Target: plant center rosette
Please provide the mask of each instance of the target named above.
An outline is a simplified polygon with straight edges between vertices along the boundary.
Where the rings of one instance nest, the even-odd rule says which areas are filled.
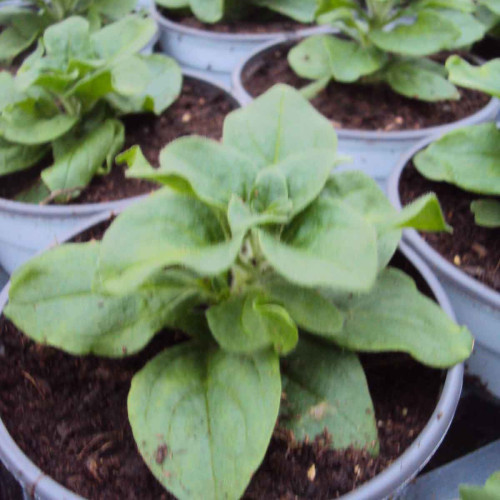
[[[362,447],[378,454],[378,436],[371,397],[357,352],[403,351],[430,367],[446,368],[465,360],[472,350],[472,338],[466,328],[456,325],[434,302],[422,295],[408,275],[388,265],[397,247],[403,226],[434,231],[447,230],[435,195],[425,195],[398,214],[372,180],[360,172],[331,173],[337,162],[335,131],[296,90],[278,85],[249,106],[226,117],[222,143],[195,136],[180,138],[162,149],[159,169],[152,169],[137,147],[122,154],[119,160],[130,164],[128,175],[157,182],[164,187],[119,215],[99,242],[65,244],[34,259],[13,275],[6,315],[31,338],[77,355],[94,355],[119,358],[141,351],[162,328],[182,330],[190,339],[161,352],[134,376],[128,399],[129,418],[138,449],[155,477],[178,499],[239,499],[263,458],[277,422],[300,441],[329,432],[331,448]]]

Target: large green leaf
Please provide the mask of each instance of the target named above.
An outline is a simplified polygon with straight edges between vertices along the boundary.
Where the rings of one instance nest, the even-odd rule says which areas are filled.
[[[301,95],[296,89],[283,85],[276,85],[270,90],[242,109],[234,111],[227,117],[224,123],[224,144],[234,147],[253,159],[255,164],[260,168],[278,163],[295,154],[317,149],[331,150],[332,156],[336,153],[337,138],[334,129],[329,121],[318,113]]]
[[[87,186],[108,158],[112,161],[116,153],[122,148],[124,141],[124,128],[122,123],[117,120],[109,119],[82,137],[74,136],[60,138],[61,146],[55,145],[56,150],[64,148],[56,157],[53,165],[42,172],[41,176],[43,181],[52,192],[61,192],[62,198],[66,200],[79,194],[82,188]]]
[[[48,151],[47,146],[28,146],[11,143],[0,138],[0,176],[6,175],[21,170],[28,168],[34,165],[43,158]]]
[[[460,128],[448,133],[415,156],[414,163],[418,171],[427,178],[437,181],[443,181],[454,184],[463,189],[474,192],[483,194],[500,195],[500,132],[494,123],[487,123]]]
[[[489,10],[498,15],[500,15],[500,0],[479,0],[479,4],[486,6]]]
[[[103,15],[109,19],[116,20],[120,19],[124,16],[129,13],[136,8],[137,4],[137,0],[94,0],[93,4],[94,3],[99,13]]]
[[[290,282],[310,287],[321,286],[350,291],[368,290],[374,283],[377,270],[377,245],[375,229],[361,216],[347,205],[334,199],[324,198],[316,201],[297,217],[283,232],[280,241],[266,231],[260,231],[259,236],[263,253],[275,270]]]
[[[265,281],[265,288],[267,293],[276,301],[283,304],[293,320],[303,329],[311,333],[329,338],[331,338],[341,330],[343,325],[344,317],[341,311],[337,308],[333,302],[325,298],[319,291],[312,288],[301,287],[275,276]]]
[[[243,235],[235,235],[232,239],[227,239],[216,213],[196,199],[165,188],[156,192],[144,200],[132,206],[118,216],[106,233],[102,241],[100,265],[100,277],[106,289],[118,293],[135,288],[154,272],[166,266],[181,265],[205,275],[216,275],[228,269],[234,261],[240,248]]]
[[[179,308],[187,302],[192,302],[199,294],[195,280],[179,273],[159,275],[132,294],[116,296],[95,292],[91,289],[99,254],[99,243],[92,242],[84,244],[69,244],[58,247],[33,259],[13,274],[9,294],[9,301],[5,313],[22,331],[37,342],[54,346],[76,355],[93,354],[112,357],[121,357],[141,350],[161,328],[173,324],[177,317]]]
[[[459,30],[452,22],[447,20],[445,16],[432,11],[422,11],[418,13],[415,21],[411,24],[400,24],[391,30],[379,29],[370,30],[369,34],[370,40],[379,48],[386,51],[404,55],[415,56],[426,56],[447,48],[457,40],[461,34]]]
[[[145,47],[155,34],[157,29],[155,21],[150,17],[144,18],[138,15],[131,15],[123,18],[119,21],[111,24],[92,34],[91,39],[95,50],[98,56],[107,60],[114,59],[135,54]]]
[[[486,26],[478,20],[476,18],[472,13],[468,13],[457,10],[449,9],[441,9],[437,11],[449,21],[451,21],[460,32],[460,36],[447,48],[449,49],[464,48],[483,38],[487,30]]]
[[[317,1],[315,0],[253,0],[253,3],[260,6],[269,8],[274,11],[303,23],[312,23],[314,20]]]
[[[296,350],[282,362],[284,400],[280,412],[280,424],[292,430],[296,439],[301,441],[307,438],[311,440],[327,431],[332,438],[331,446],[336,449],[344,449],[352,446],[358,449],[366,448],[373,451],[377,450],[378,437],[374,411],[364,371],[356,355],[310,339],[305,337],[301,339]]]
[[[496,228],[500,227],[500,202],[495,200],[486,199],[484,200],[477,200],[471,203],[471,210],[474,214],[476,224],[483,227],[492,228]]]
[[[454,85],[447,80],[445,75],[443,75],[440,69],[435,70],[431,61],[422,61],[418,59],[413,59],[405,60],[395,59],[382,71],[382,77],[391,87],[395,91],[407,97],[427,101],[435,101],[453,99],[455,100],[460,98],[460,94]]]
[[[232,296],[227,300],[210,308],[207,312],[207,317],[210,330],[222,349],[229,352],[242,353],[250,353],[272,346],[278,354],[286,354],[294,348],[298,340],[298,332],[297,327],[289,315],[286,309],[271,301],[263,294],[256,291],[250,291],[244,294]]]
[[[484,487],[468,485],[461,485],[459,489],[460,495],[460,500],[498,500],[500,497],[500,471],[493,474],[486,482]]]
[[[395,351],[405,352],[424,364],[435,367],[444,368],[452,366],[467,359],[472,351],[473,339],[467,328],[455,324],[440,308],[437,304],[420,293],[412,279],[400,270],[388,268],[381,272],[373,289],[365,294],[346,296],[342,299],[336,296],[336,304],[344,313],[346,318],[343,329],[336,337],[335,342],[341,346],[352,350],[368,352]]]
[[[329,77],[341,82],[355,82],[362,76],[371,74],[380,69],[387,61],[387,55],[377,48],[372,46],[365,47],[354,41],[344,40],[332,35],[318,35],[307,38],[292,49],[289,53],[288,58],[290,65],[297,74],[302,77],[315,80]]]
[[[73,16],[49,27],[44,33],[43,40],[46,53],[53,56],[59,56],[62,60],[67,61],[73,58],[83,59],[93,57],[92,45],[89,37],[90,29],[89,23],[85,18],[78,16]]]
[[[249,158],[236,150],[211,139],[195,136],[191,136],[178,139],[165,147],[160,154],[160,168],[155,169],[133,162],[127,176],[131,177],[146,178],[173,187],[178,186],[179,178],[187,182],[197,197],[205,203],[225,210],[232,195],[236,194],[243,198],[247,199],[258,170]]]
[[[20,9],[16,7],[2,7],[3,18],[1,23],[4,29],[0,32],[0,60],[11,60],[18,55],[31,46],[41,34],[45,25],[45,20],[35,12],[25,9]]]
[[[480,90],[489,94],[495,97],[500,97],[500,59],[495,59],[486,63],[481,66],[473,66],[463,59],[456,55],[452,55],[446,62],[446,66],[449,71],[449,79],[454,83],[460,86]]]
[[[190,342],[165,351],[148,363],[133,379],[128,401],[129,418],[136,443],[146,463],[158,480],[180,500],[213,500],[236,499],[242,495],[253,474],[263,459],[277,419],[281,394],[281,387],[278,358],[274,353],[266,351],[250,356],[230,354],[218,349]]]

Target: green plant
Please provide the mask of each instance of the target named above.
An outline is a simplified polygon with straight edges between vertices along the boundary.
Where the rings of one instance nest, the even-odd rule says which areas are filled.
[[[492,228],[500,227],[500,147],[500,132],[495,123],[487,123],[461,128],[446,134],[415,156],[414,163],[418,171],[428,179],[450,183],[466,191],[492,197],[480,199],[472,202],[471,209],[475,216],[476,223],[481,226]],[[477,89],[496,97],[500,97],[500,59],[493,60],[479,67],[472,66],[466,61],[456,56],[452,56],[446,62],[450,80],[464,87]]]
[[[224,20],[234,20],[243,18],[257,7],[264,7],[293,19],[297,21],[306,23],[314,21],[314,14],[317,0],[156,0],[157,5],[170,9],[188,9],[201,21],[207,23],[214,23]]]
[[[42,171],[40,180],[33,188],[19,195],[18,200],[34,202],[57,200],[66,201],[78,195],[94,176],[108,173],[113,164],[114,156],[122,149],[124,142],[124,127],[118,117],[129,113],[150,112],[161,114],[180,94],[182,76],[179,66],[171,59],[162,55],[142,55],[138,54],[157,29],[152,19],[132,15],[92,33],[88,21],[81,17],[72,17],[48,28],[35,51],[23,64],[14,78],[8,71],[0,72],[0,177],[32,167],[52,151],[53,163]]]
[[[486,482],[484,487],[477,486],[463,485],[460,486],[460,500],[498,500],[500,497],[500,471],[493,474]]]
[[[11,60],[36,42],[46,28],[67,18],[76,15],[86,17],[93,30],[97,30],[104,24],[121,19],[135,8],[138,0],[26,0],[19,6],[5,6],[0,11],[0,26],[5,28],[0,34],[0,60]],[[0,6],[6,1],[0,0]]]
[[[169,348],[150,361],[133,379],[128,401],[129,418],[139,450],[156,478],[179,499],[238,499],[263,458],[277,420],[300,440],[330,431],[333,448],[359,447],[378,453],[377,426],[364,372],[355,352],[401,351],[428,365],[443,368],[464,360],[471,353],[472,339],[467,329],[452,322],[434,302],[419,293],[411,277],[388,265],[398,245],[402,226],[434,230],[447,229],[435,196],[430,193],[398,214],[372,179],[359,172],[330,173],[336,162],[336,136],[332,127],[295,89],[278,85],[246,107],[227,116],[222,143],[195,136],[178,139],[163,149],[158,170],[150,167],[136,146],[121,155],[120,160],[130,164],[129,176],[156,181],[165,187],[120,214],[99,242],[62,245],[33,260],[13,274],[6,316],[35,341],[55,346],[77,355],[126,356],[141,350],[160,329],[167,327],[183,330],[191,339]]]
[[[427,57],[442,50],[462,47],[484,37],[485,27],[472,14],[475,8],[472,0],[420,0],[409,2],[394,0],[367,0],[366,4],[357,0],[321,0],[317,12],[317,18],[320,23],[327,23],[340,30],[342,37],[334,35],[315,35],[301,42],[289,52],[288,60],[291,67],[299,76],[315,81],[303,90],[308,97],[315,95],[327,86],[331,80],[345,83],[388,84],[394,91],[407,97],[428,101],[460,98],[459,92],[446,78],[446,68]]]

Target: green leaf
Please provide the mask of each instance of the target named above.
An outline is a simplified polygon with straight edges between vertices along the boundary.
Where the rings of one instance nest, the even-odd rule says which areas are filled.
[[[92,45],[89,37],[90,29],[89,22],[82,17],[77,16],[73,16],[49,27],[44,33],[43,40],[45,49],[47,54],[62,57],[66,62],[73,58],[85,59],[93,56]]]
[[[387,61],[387,55],[375,47],[364,47],[355,41],[344,40],[332,35],[318,35],[309,37],[297,45],[289,52],[288,61],[293,70],[301,77],[316,80],[328,77],[341,82],[355,82],[362,76],[371,74],[380,69]]]
[[[500,497],[500,472],[495,472],[486,482],[485,487],[464,485],[459,486],[460,500],[498,500]]]
[[[190,0],[191,9],[196,17],[198,19],[206,23],[213,23],[217,22],[221,20],[224,14],[225,0]]]
[[[87,186],[108,158],[112,161],[116,153],[123,147],[124,139],[124,126],[120,121],[109,119],[82,137],[75,135],[70,137],[66,136],[59,140],[63,144],[64,150],[57,154],[53,165],[42,172],[41,176],[44,182],[52,192],[62,192],[62,198],[66,200],[78,195],[83,187]],[[56,150],[62,147],[55,145]]]
[[[228,240],[215,213],[208,207],[192,197],[165,188],[154,193],[144,200],[132,206],[117,217],[104,236],[102,243],[100,265],[100,278],[107,290],[118,293],[133,289],[139,285],[153,273],[167,266],[182,265],[203,275],[216,275],[225,271],[232,265],[240,248],[243,235],[236,235]]]
[[[218,500],[240,498],[252,476],[264,457],[277,419],[281,394],[281,387],[278,358],[274,353],[266,351],[248,357],[227,353],[221,350],[190,342],[168,349],[149,362],[133,379],[128,401],[128,414],[135,440],[146,463],[160,483],[180,500]]]
[[[177,186],[179,178],[187,182],[197,197],[205,203],[225,210],[233,193],[243,198],[247,198],[258,170],[249,158],[232,148],[210,139],[196,136],[191,136],[178,139],[167,145],[160,154],[160,168],[156,169],[133,168],[126,174],[130,177],[139,177],[158,182],[173,187]]]
[[[293,320],[300,327],[308,332],[328,338],[332,337],[342,329],[344,318],[342,313],[331,301],[326,299],[318,290],[298,286],[281,279],[276,275],[264,282],[266,291],[276,302],[283,304]]]
[[[435,101],[452,99],[456,100],[460,98],[460,94],[454,85],[449,82],[441,73],[441,71],[434,71],[427,62],[421,64],[419,59],[404,60],[396,59],[393,62],[389,63],[382,73],[382,77],[391,87],[395,91],[407,97],[427,101]]]
[[[316,7],[316,0],[252,0],[256,5],[269,8],[269,9],[302,23],[312,23],[314,19]]]
[[[35,145],[47,143],[60,137],[70,130],[79,120],[79,116],[60,113],[55,114],[54,112],[49,114],[40,111],[40,103],[34,99],[29,98],[11,108],[11,106],[3,112],[0,118],[0,131],[5,139],[15,143],[27,145]]]
[[[229,352],[240,353],[251,353],[272,346],[278,354],[286,354],[294,348],[298,340],[298,332],[297,327],[285,309],[279,305],[271,302],[262,293],[251,291],[245,294],[232,296],[225,301],[210,308],[207,312],[207,317],[210,330],[222,349]]]
[[[147,111],[159,115],[169,107],[179,96],[182,86],[182,73],[178,64],[172,59],[161,54],[153,54],[148,56],[138,55],[122,59],[119,64],[115,65],[112,70],[112,83],[114,93],[106,98],[120,113],[126,114]],[[130,86],[135,78],[136,86]]]
[[[35,43],[37,39],[43,31],[45,24],[45,20],[36,13],[26,9],[3,7],[3,18],[1,22],[3,29],[0,34],[0,60],[5,61],[11,60]]]
[[[500,59],[495,59],[480,66],[474,66],[458,56],[454,55],[447,59],[446,66],[449,72],[449,80],[462,87],[470,88],[482,91],[500,99]]]
[[[480,0],[478,4],[486,6],[489,10],[498,15],[500,15],[500,0]]]
[[[336,304],[344,313],[346,319],[343,330],[336,336],[335,342],[342,347],[352,350],[367,352],[398,351],[407,353],[423,364],[438,368],[447,368],[467,359],[472,351],[473,339],[467,328],[455,324],[440,308],[436,303],[418,292],[413,280],[400,270],[389,268],[381,272],[373,289],[368,293],[336,299]]]
[[[492,228],[496,228],[500,227],[500,202],[495,200],[488,200],[476,200],[471,203],[471,210],[474,214],[476,224],[483,227]]]
[[[107,60],[119,58],[135,54],[144,48],[155,34],[157,29],[156,24],[152,18],[144,18],[138,15],[130,15],[123,18],[119,21],[111,24],[92,34],[91,38],[95,51],[100,58]]]
[[[323,286],[336,289],[352,291],[367,290],[374,284],[377,268],[377,250],[376,233],[372,225],[368,223],[355,211],[348,206],[336,200],[324,198],[314,202],[283,231],[281,241],[264,231],[258,231],[263,253],[277,272],[291,282],[308,287]]]
[[[11,143],[0,138],[0,176],[9,174],[29,168],[39,162],[45,155],[48,152],[48,148],[44,146],[28,146]]]
[[[335,449],[344,449],[351,446],[357,449],[365,448],[376,452],[378,448],[378,439],[374,410],[363,368],[356,355],[307,338],[301,338],[297,349],[282,363],[284,399],[280,413],[280,424],[291,430],[297,440],[302,441],[307,438],[311,440],[327,431],[332,438],[331,446]]]
[[[487,123],[460,128],[448,133],[417,154],[414,159],[414,163],[418,171],[424,176],[432,180],[448,182],[468,191],[483,194],[500,195],[500,132],[494,123]]]
[[[376,46],[385,51],[410,56],[425,56],[435,53],[448,47],[459,38],[460,32],[453,22],[447,20],[445,16],[432,11],[420,11],[415,21],[411,24],[401,24],[390,30],[378,29],[371,30],[369,33],[369,38]]]
[[[460,32],[460,36],[448,47],[449,49],[464,48],[483,38],[487,30],[486,26],[478,20],[470,13],[449,9],[441,9],[437,11],[449,21],[451,21]]]
[[[31,260],[13,274],[9,294],[9,301],[5,313],[22,331],[35,341],[60,348],[75,355],[93,354],[111,357],[121,357],[140,351],[160,329],[173,323],[181,306],[196,299],[199,294],[193,279],[181,275],[173,276],[166,274],[157,276],[133,294],[116,296],[95,292],[91,289],[99,255],[99,244],[94,242],[83,244],[69,244],[57,247]]]
[[[95,0],[94,2],[95,6],[99,13],[112,20],[116,20],[120,19],[135,9],[137,4],[137,0]]]
[[[244,108],[234,111],[224,120],[224,144],[235,148],[252,159],[258,168],[263,168],[280,162],[292,155],[316,149],[325,149],[331,151],[333,157],[336,152],[337,140],[335,131],[330,122],[316,111],[308,101],[304,99],[298,91],[285,85],[277,85]]]

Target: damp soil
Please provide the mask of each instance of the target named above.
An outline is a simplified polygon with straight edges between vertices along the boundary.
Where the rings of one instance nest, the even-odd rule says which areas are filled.
[[[221,21],[217,23],[210,24],[201,22],[194,16],[189,13],[179,13],[163,8],[159,8],[160,13],[170,20],[178,23],[186,27],[215,33],[234,34],[260,34],[286,32],[291,33],[304,29],[312,27],[312,24],[303,24],[281,15],[273,13],[266,9],[255,9],[243,19],[232,21]]]
[[[127,418],[126,401],[132,377],[150,359],[163,349],[185,340],[181,332],[161,331],[146,349],[138,355],[122,360],[109,360],[92,357],[74,357],[52,348],[34,344],[2,316],[0,320],[0,415],[9,432],[25,453],[47,474],[76,493],[93,500],[170,500],[175,498],[165,491],[148,470],[137,450]],[[434,410],[445,372],[424,368],[403,354],[363,355],[362,359],[374,404],[380,443],[380,456],[374,457],[364,450],[333,451],[326,446],[331,436],[321,436],[311,443],[298,445],[277,425],[264,461],[255,474],[243,498],[247,500],[325,500],[340,496],[375,476],[393,462],[414,440],[426,424]],[[94,229],[76,241],[101,238],[103,230],[103,226]],[[393,264],[411,272],[411,265],[399,256]]]
[[[235,100],[228,94],[209,84],[185,77],[181,96],[159,117],[152,114],[131,115],[123,118],[126,137],[124,150],[136,144],[140,145],[146,157],[153,166],[158,166],[159,153],[164,146],[179,137],[196,134],[218,140],[222,137],[223,121],[227,114],[238,106]],[[155,184],[137,179],[130,179],[125,177],[126,166],[114,165],[109,175],[96,176],[91,183],[72,204],[92,203],[119,200],[148,193],[157,188]],[[29,188],[39,177],[41,170],[51,164],[51,158],[47,158],[34,168],[4,177],[0,185],[0,198],[13,199],[21,192]]]
[[[453,234],[443,233],[420,233],[424,240],[450,262],[469,275],[495,290],[500,292],[500,229],[488,229],[476,225],[470,207],[471,202],[478,199],[479,195],[464,191],[447,183],[431,181],[422,176],[411,162],[404,169],[401,176],[399,187],[400,197],[404,206],[423,194],[433,191],[437,195],[447,222],[453,227]],[[500,201],[500,197],[495,198]]]
[[[350,129],[380,131],[416,130],[445,124],[462,119],[475,113],[489,103],[490,97],[480,92],[467,89],[459,89],[461,99],[456,101],[444,101],[430,103],[404,97],[394,92],[386,84],[368,85],[346,84],[332,82],[312,100],[312,104],[339,129]],[[275,84],[284,83],[300,89],[312,82],[297,76],[287,62],[287,55],[293,44],[285,44],[270,49],[247,63],[242,75],[242,83],[247,92],[254,97],[259,96]]]

